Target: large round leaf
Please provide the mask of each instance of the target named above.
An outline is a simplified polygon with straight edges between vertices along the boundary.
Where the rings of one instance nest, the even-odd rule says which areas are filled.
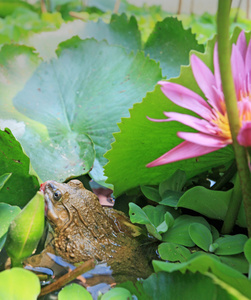
[[[23,299],[28,300],[32,300],[36,299],[40,291],[40,283],[38,277],[33,273],[27,270],[20,268],[12,268],[12,269],[4,271],[0,273],[0,300],[19,300]]]
[[[195,35],[191,33],[191,29],[185,31],[182,25],[182,22],[174,18],[169,17],[165,19],[161,22],[157,22],[153,31],[149,37],[144,47],[145,52],[149,53],[150,57],[160,62],[161,67],[164,75],[168,78],[175,77],[179,75],[181,65],[189,65],[189,53],[191,49],[193,49],[201,52],[204,51],[204,46],[198,44],[195,38]]]
[[[178,131],[194,131],[178,122],[167,122],[159,123],[148,120],[147,116],[158,119],[164,119],[163,111],[173,111],[188,114],[192,114],[192,112],[174,104],[162,93],[158,85],[153,93],[148,93],[142,103],[136,104],[130,111],[130,118],[123,119],[119,125],[121,132],[114,134],[115,141],[112,145],[112,149],[105,156],[109,161],[105,168],[105,173],[108,178],[108,182],[114,184],[114,192],[116,196],[121,194],[126,191],[139,185],[157,185],[172,175],[178,169],[185,171],[188,179],[213,167],[225,164],[233,159],[233,152],[230,146],[209,154],[196,158],[189,159],[147,169],[146,165],[170,150],[182,142],[182,139],[176,136]],[[193,76],[191,67],[182,67],[181,76],[170,81],[178,83],[202,95],[202,94]],[[212,69],[214,41],[209,44],[205,54],[195,53]]]
[[[96,22],[92,21],[84,22],[80,20],[75,20],[72,22],[63,23],[60,29],[54,31],[37,33],[31,36],[28,41],[28,44],[36,49],[39,54],[45,61],[57,56],[55,52],[58,46],[58,44],[77,35],[82,39],[90,38],[94,38],[99,41],[106,40],[110,44],[123,46],[130,54],[131,50],[136,51],[141,49],[141,40],[135,17],[131,17],[129,20],[125,14],[121,15],[112,15],[111,20],[109,24],[105,23],[101,19]]]
[[[26,116],[44,125],[48,129],[49,138],[39,137],[39,131],[26,130],[25,134],[20,139],[26,151],[31,158],[32,164],[39,176],[44,180],[53,178],[60,181],[72,175],[78,175],[88,172],[94,161],[93,141],[95,146],[96,158],[96,165],[102,166],[107,162],[103,155],[108,150],[113,139],[112,133],[118,130],[116,123],[120,120],[121,116],[128,116],[128,110],[135,102],[140,101],[148,90],[152,90],[157,81],[161,78],[161,72],[157,63],[151,60],[142,53],[128,55],[124,49],[114,46],[110,46],[105,42],[98,42],[94,40],[81,40],[76,37],[60,45],[57,59],[53,59],[48,63],[42,63],[28,82],[25,87],[13,100],[16,108]],[[51,154],[54,161],[49,158]]]

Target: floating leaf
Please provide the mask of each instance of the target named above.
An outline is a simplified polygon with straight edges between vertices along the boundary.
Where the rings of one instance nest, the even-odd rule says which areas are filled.
[[[14,268],[0,272],[0,300],[18,300],[23,299],[28,300],[32,300],[36,299],[40,292],[40,282],[38,278],[35,274],[30,271],[20,268]]]
[[[180,261],[178,262],[183,262],[188,260],[191,255],[191,253],[188,249],[183,246],[173,243],[161,243],[158,248],[158,251],[160,256],[163,260],[167,260],[173,262]]]
[[[130,111],[130,118],[123,118],[119,125],[120,132],[114,134],[115,141],[112,145],[112,149],[104,155],[110,161],[105,167],[105,174],[108,178],[107,182],[114,185],[114,192],[115,196],[120,195],[126,191],[141,185],[157,185],[173,174],[178,169],[183,170],[186,174],[188,179],[208,170],[208,169],[222,165],[229,162],[233,159],[233,151],[230,146],[212,153],[199,157],[176,162],[152,168],[147,168],[146,165],[181,143],[181,139],[177,137],[177,131],[187,131],[188,127],[177,122],[165,122],[159,123],[148,120],[147,116],[152,118],[163,119],[163,111],[172,111],[191,114],[191,112],[176,105],[165,97],[157,85],[154,92],[148,93],[141,103],[135,104]],[[203,96],[195,81],[190,65],[189,67],[182,67],[180,77],[169,80],[185,86]],[[208,44],[207,50],[205,54],[195,53],[211,68],[213,68],[213,56],[214,40]]]
[[[15,138],[7,128],[4,132],[0,130],[0,149],[1,147],[0,158],[1,162],[0,169],[0,174],[3,174],[7,172],[11,172],[12,174],[6,183],[0,191],[0,202],[3,202],[15,205],[24,206],[34,195],[39,188],[39,184],[37,178],[31,174],[30,160],[24,152],[19,142]]]
[[[109,44],[123,46],[129,54],[132,51],[136,51],[141,49],[141,42],[140,33],[138,29],[136,19],[132,16],[129,20],[125,14],[121,15],[112,15],[109,25],[108,24],[99,19],[97,22],[91,21],[84,22],[80,20],[75,20],[72,22],[63,23],[60,29],[54,31],[38,33],[31,36],[28,42],[28,45],[33,47],[37,50],[39,54],[44,60],[48,60],[52,58],[56,58],[56,50],[59,44],[75,36],[79,36],[80,39],[94,38],[99,41],[106,40]]]
[[[93,149],[93,142],[95,146],[96,160],[102,167],[107,161],[103,156],[113,140],[112,133],[118,130],[116,124],[122,116],[128,116],[128,108],[137,101],[141,101],[147,91],[152,90],[157,81],[161,78],[161,72],[157,64],[142,53],[132,53],[128,55],[121,47],[111,46],[104,42],[98,42],[94,40],[81,40],[76,37],[60,45],[58,52],[58,59],[53,59],[49,62],[41,64],[27,83],[25,87],[13,100],[14,106],[27,117],[41,123],[48,130],[49,136],[41,136],[40,131],[33,127],[27,128],[20,140],[31,160],[33,167],[43,181],[53,178],[58,181],[62,181],[69,177],[87,173],[93,164],[95,156]],[[53,163],[54,168],[50,168]]]
[[[215,249],[215,254],[220,255],[231,255],[238,254],[244,251],[244,246],[248,238],[246,235],[240,234],[235,234],[237,235],[229,236],[231,235],[226,235],[215,240],[214,243],[218,244],[218,246],[216,250]]]
[[[18,206],[12,206],[5,203],[0,203],[0,218],[1,222],[0,231],[0,252],[6,240],[6,236],[9,226],[11,222],[15,217],[21,210]]]
[[[44,227],[44,198],[42,192],[38,192],[31,200],[23,209],[12,221],[10,225],[5,246],[6,251],[12,260],[12,264],[18,264],[22,261],[27,257],[31,255],[33,251],[36,247],[43,233]]]
[[[68,299],[75,300],[81,300],[79,299],[91,300],[93,299],[90,293],[83,287],[78,284],[74,283],[69,285],[68,285],[61,290],[58,295],[58,299],[61,300],[70,300]]]
[[[163,71],[163,75],[168,78],[177,77],[179,74],[181,65],[189,65],[189,52],[193,49],[202,52],[204,51],[204,46],[198,44],[195,38],[195,35],[191,33],[191,29],[185,31],[181,22],[175,18],[169,17],[160,22],[157,22],[153,31],[149,37],[144,47],[145,52],[149,53],[150,57],[156,60],[156,61],[160,61],[160,65]]]
[[[115,287],[110,290],[101,297],[101,300],[132,300],[132,296],[130,292],[126,289],[121,287]]]
[[[212,244],[213,240],[212,235],[209,229],[205,226],[202,224],[194,223],[189,226],[189,234],[192,240],[197,246],[205,251],[208,251],[209,249],[210,244]]]

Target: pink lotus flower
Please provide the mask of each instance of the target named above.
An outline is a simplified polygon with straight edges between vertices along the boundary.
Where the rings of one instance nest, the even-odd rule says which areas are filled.
[[[232,143],[224,97],[222,89],[221,82],[218,59],[217,43],[214,49],[214,74],[194,53],[191,57],[191,65],[194,77],[198,85],[206,97],[207,101],[194,92],[178,84],[169,82],[161,81],[157,83],[161,85],[162,91],[172,102],[197,114],[200,118],[185,114],[174,112],[163,112],[168,119],[149,119],[156,122],[164,122],[177,121],[193,128],[199,132],[178,132],[177,136],[185,140],[183,142],[160,157],[147,165],[147,167],[152,167],[199,156],[218,150]],[[236,44],[232,45],[231,64],[239,112],[240,128],[237,139],[240,144],[244,146],[251,146],[251,41],[247,47],[244,31],[242,31],[239,36]]]

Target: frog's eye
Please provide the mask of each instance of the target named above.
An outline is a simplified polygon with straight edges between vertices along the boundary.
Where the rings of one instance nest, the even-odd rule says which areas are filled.
[[[60,199],[62,196],[61,192],[58,190],[56,191],[55,191],[53,195],[53,199],[56,201],[60,200]]]

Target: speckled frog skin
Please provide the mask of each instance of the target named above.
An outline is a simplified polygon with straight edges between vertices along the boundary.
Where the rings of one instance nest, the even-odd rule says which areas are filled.
[[[41,189],[44,193],[47,218],[54,231],[54,237],[53,244],[56,254],[60,256],[67,261],[74,263],[81,262],[93,258],[100,262],[107,262],[112,268],[116,274],[127,275],[127,279],[131,279],[129,276],[146,278],[152,271],[149,265],[149,259],[145,256],[145,252],[139,240],[134,236],[138,234],[137,227],[130,223],[129,219],[122,213],[110,208],[103,208],[100,204],[97,196],[90,191],[84,188],[83,184],[77,180],[72,180],[66,184],[48,181],[41,185]]]

